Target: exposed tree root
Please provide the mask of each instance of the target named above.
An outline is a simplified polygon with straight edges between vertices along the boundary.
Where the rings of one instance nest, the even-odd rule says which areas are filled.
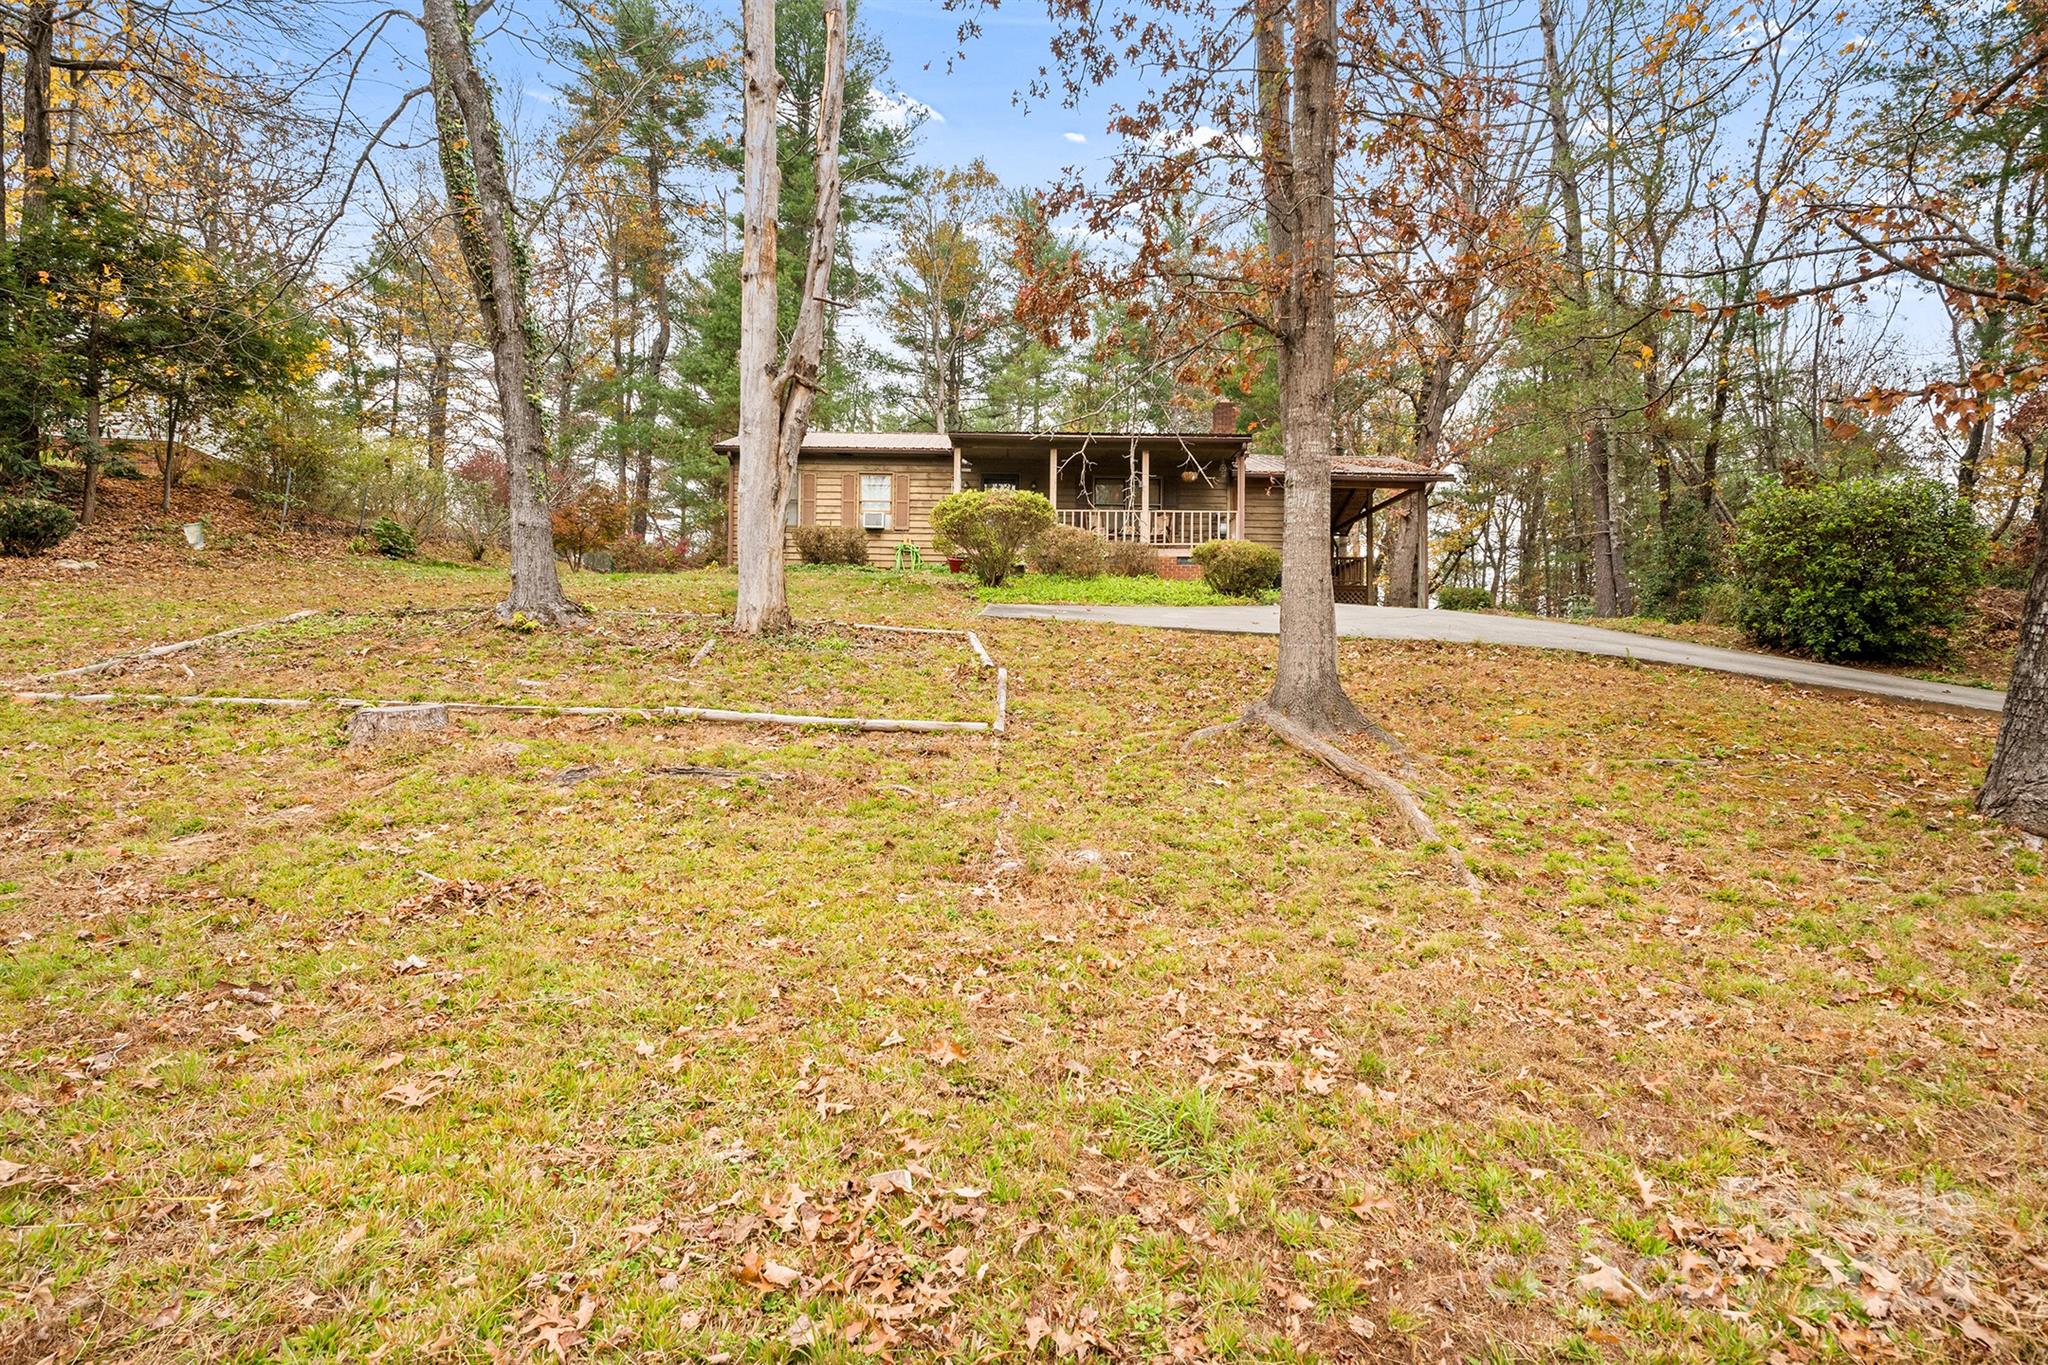
[[[1244,728],[1248,722],[1243,716],[1235,720],[1199,729],[1188,736],[1183,742],[1183,748],[1190,748],[1194,745]]]
[[[532,627],[581,628],[591,623],[591,615],[580,605],[567,601],[544,607],[518,608],[509,599],[495,605],[495,615],[500,624],[511,625],[522,619]]]
[[[1437,827],[1406,784],[1350,755],[1259,701],[1249,707],[1241,724],[1260,723],[1285,742],[1351,782],[1387,797],[1421,841],[1441,842]],[[1461,850],[1446,843],[1446,852],[1465,890],[1477,898],[1483,894],[1483,885],[1471,870]],[[1412,772],[1404,745],[1394,750]],[[1385,735],[1376,725],[1371,729]]]

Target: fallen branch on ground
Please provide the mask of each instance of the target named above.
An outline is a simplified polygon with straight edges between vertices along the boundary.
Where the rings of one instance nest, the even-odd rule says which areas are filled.
[[[87,676],[114,670],[130,664],[151,661],[203,645],[278,626],[289,624],[321,614],[317,609],[306,609],[273,620],[241,626],[190,639],[104,659],[86,665],[28,676],[24,682],[37,682],[69,677]]]
[[[430,703],[451,712],[592,718],[619,718],[657,720],[689,720],[872,732],[938,733],[987,733],[992,729],[989,722],[808,715],[683,706],[621,707],[534,703],[496,703],[451,701]],[[16,703],[137,704],[303,709],[322,704],[345,710],[411,706],[423,703],[342,698],[325,699],[234,697],[148,693],[79,693],[19,691],[9,694]]]

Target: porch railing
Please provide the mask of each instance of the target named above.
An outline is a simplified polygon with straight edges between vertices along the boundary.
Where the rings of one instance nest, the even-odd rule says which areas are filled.
[[[1067,508],[1058,510],[1059,523],[1087,530],[1111,540],[1167,546],[1195,545],[1208,540],[1231,538],[1234,513],[1227,510],[1152,509]]]

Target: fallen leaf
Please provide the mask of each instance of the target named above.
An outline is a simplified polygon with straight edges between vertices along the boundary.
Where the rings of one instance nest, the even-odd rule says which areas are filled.
[[[400,1083],[381,1093],[380,1098],[408,1109],[415,1109],[423,1107],[443,1091],[445,1086],[437,1081],[422,1085],[411,1082]]]
[[[749,1250],[744,1254],[735,1274],[740,1281],[764,1293],[787,1287],[801,1278],[801,1271],[765,1258],[757,1250]]]
[[[1958,1324],[1960,1331],[1964,1337],[1988,1348],[1997,1349],[2004,1345],[2003,1338],[1997,1333],[1981,1325],[1970,1315],[1965,1315]]]
[[[1591,1269],[1576,1278],[1575,1287],[1581,1294],[1593,1294],[1615,1304],[1623,1304],[1644,1296],[1629,1278],[1616,1268],[1603,1262],[1596,1262]]]
[[[1374,1213],[1383,1213],[1392,1214],[1396,1212],[1396,1204],[1392,1198],[1384,1194],[1367,1194],[1349,1205],[1349,1210],[1357,1217],[1364,1218]]]

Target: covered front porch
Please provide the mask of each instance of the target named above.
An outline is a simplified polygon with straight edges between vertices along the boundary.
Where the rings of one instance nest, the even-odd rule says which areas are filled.
[[[1087,434],[957,433],[953,435],[955,488],[1031,490],[1051,500],[1059,522],[1117,541],[1186,552],[1204,541],[1245,537],[1243,436],[1236,434],[1105,436]]]

